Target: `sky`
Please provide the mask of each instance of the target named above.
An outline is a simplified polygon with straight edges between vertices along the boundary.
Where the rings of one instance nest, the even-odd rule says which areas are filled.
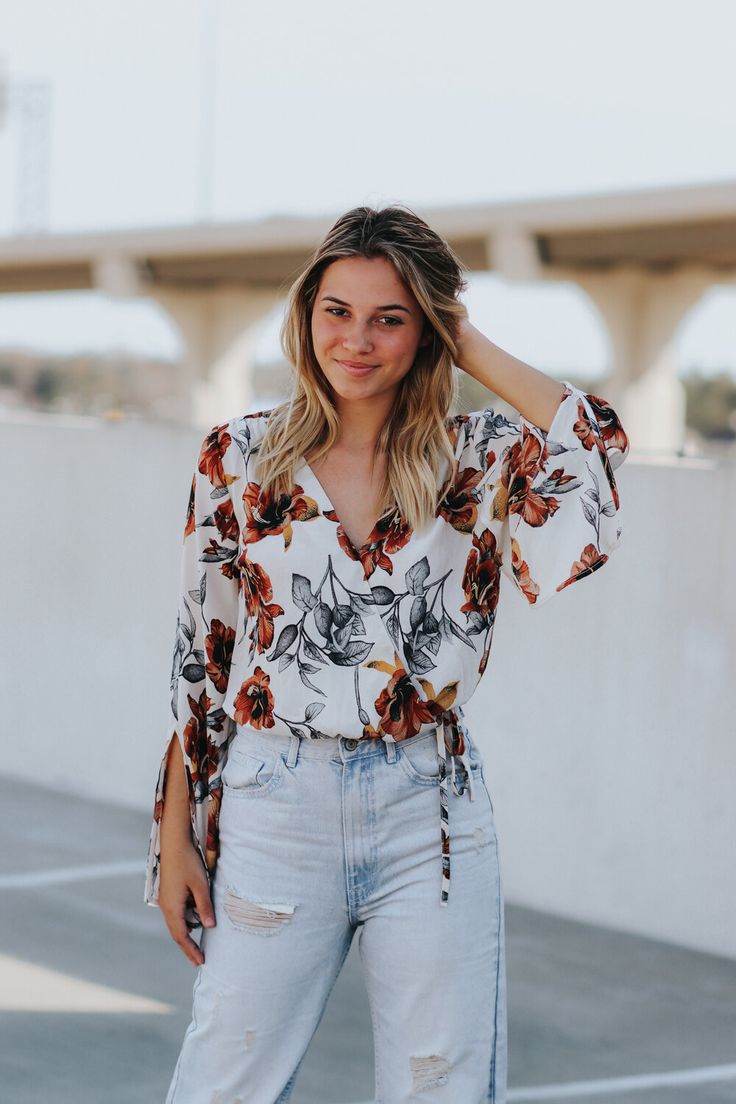
[[[413,206],[583,194],[632,188],[736,181],[733,105],[736,101],[736,5],[730,0],[619,0],[615,5],[577,0],[453,0],[374,0],[369,4],[304,4],[302,0],[125,0],[77,0],[70,6],[43,0],[0,0],[0,63],[11,83],[9,107],[0,123],[0,236],[19,230],[22,204],[19,115],[35,84],[45,89],[48,141],[39,129],[35,151],[47,165],[36,209],[50,232],[310,213],[338,214],[355,204],[400,201]],[[545,370],[605,371],[608,339],[582,293],[570,286],[510,286],[492,274],[474,278],[467,301],[473,318],[493,340]],[[0,298],[0,344],[41,344],[53,349],[121,347],[175,357],[179,336],[157,308],[139,303],[112,303],[97,294]],[[681,361],[736,372],[736,288],[708,293],[683,326],[679,344]],[[264,323],[263,357],[276,352],[274,317]]]

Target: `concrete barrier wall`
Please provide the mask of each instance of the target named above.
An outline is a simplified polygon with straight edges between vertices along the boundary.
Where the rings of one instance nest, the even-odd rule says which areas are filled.
[[[543,607],[532,609],[504,577],[489,668],[465,714],[486,762],[486,776],[495,811],[506,899],[516,903],[736,957],[736,575],[731,564],[736,546],[736,473],[733,464],[684,461],[650,464],[632,455],[617,473],[623,508],[624,542],[601,572],[566,589]],[[42,419],[0,425],[2,622],[3,774],[148,810],[152,808],[155,776],[165,737],[182,531],[200,433],[151,424]]]

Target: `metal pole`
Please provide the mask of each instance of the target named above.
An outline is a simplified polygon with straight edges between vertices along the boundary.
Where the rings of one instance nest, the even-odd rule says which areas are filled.
[[[198,216],[200,221],[210,221],[213,216],[213,189],[215,148],[217,69],[217,56],[219,13],[219,0],[200,0],[201,81],[200,94],[200,119],[198,185]]]

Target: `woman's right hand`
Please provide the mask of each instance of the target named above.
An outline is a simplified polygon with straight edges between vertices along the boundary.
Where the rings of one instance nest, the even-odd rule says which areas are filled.
[[[209,883],[200,855],[191,840],[168,838],[161,843],[159,907],[163,914],[171,936],[194,965],[204,964],[204,955],[197,943],[191,938],[185,919],[186,908],[193,901],[204,927],[214,926],[215,918],[209,890]]]
[[[163,914],[171,936],[195,966],[204,964],[204,955],[189,933],[185,918],[186,909],[193,901],[204,927],[214,926],[215,920],[209,889],[209,880],[201,857],[193,841],[191,828],[187,778],[178,738],[174,735],[170,741],[166,768],[165,797],[160,826],[160,866],[159,907]]]

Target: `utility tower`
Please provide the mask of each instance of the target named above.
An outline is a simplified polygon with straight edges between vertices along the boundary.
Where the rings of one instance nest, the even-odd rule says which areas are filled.
[[[16,80],[10,80],[6,61],[0,58],[0,139],[4,135],[11,144],[15,137],[15,167],[13,197],[14,213],[12,231],[19,234],[34,234],[48,229],[49,203],[51,90],[48,82]]]

